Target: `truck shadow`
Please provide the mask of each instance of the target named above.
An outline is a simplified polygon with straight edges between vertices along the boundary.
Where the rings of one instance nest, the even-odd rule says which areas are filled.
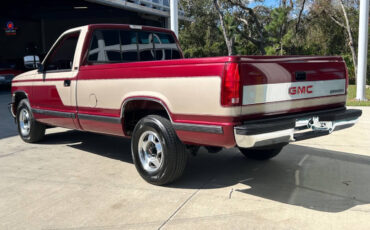
[[[130,163],[134,163],[131,156],[131,146],[130,139],[114,136],[105,135],[92,133],[88,132],[84,132],[73,130],[69,130],[69,131],[47,134],[44,140],[39,144],[64,144],[70,147],[81,150],[91,153]]]
[[[208,154],[203,148],[197,157],[191,157],[187,168],[183,177],[175,183],[167,186],[173,188],[210,190],[229,187],[226,192],[233,191],[233,196],[239,196],[243,194],[248,194],[262,198],[324,212],[340,212],[359,205],[370,203],[370,157],[347,153],[294,145],[289,145],[276,157],[268,161],[262,162],[245,159],[236,149],[224,150],[218,154]],[[49,134],[43,144],[66,144],[71,147],[91,153],[126,162],[132,163],[130,141],[122,138],[75,131],[69,131],[61,133]]]

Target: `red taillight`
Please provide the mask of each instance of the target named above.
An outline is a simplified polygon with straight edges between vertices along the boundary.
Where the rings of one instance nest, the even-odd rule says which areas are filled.
[[[240,93],[241,95],[240,84],[240,80],[239,67],[238,63],[229,63],[225,65],[225,67],[224,76],[222,85],[221,100],[221,104],[224,106],[234,106],[241,105],[241,98]]]

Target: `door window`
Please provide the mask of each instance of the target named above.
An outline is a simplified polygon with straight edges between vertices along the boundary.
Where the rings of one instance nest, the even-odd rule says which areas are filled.
[[[48,71],[61,70],[70,71],[72,68],[74,57],[79,35],[79,32],[75,32],[77,33],[73,33],[65,35],[56,45],[53,49],[45,62],[45,70]]]

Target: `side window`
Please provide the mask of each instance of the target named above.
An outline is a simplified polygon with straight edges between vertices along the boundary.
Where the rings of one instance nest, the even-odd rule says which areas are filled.
[[[122,58],[121,54],[120,37],[118,30],[98,30],[93,33],[91,44],[88,55],[88,61],[97,62],[110,62],[112,63],[121,62]]]
[[[45,70],[47,71],[60,70],[65,70],[67,71],[72,69],[73,61],[79,35],[79,32],[75,33],[65,35],[53,49],[45,62]]]
[[[156,55],[156,60],[166,60],[177,59],[181,58],[177,45],[172,35],[164,33],[155,33],[153,34],[154,38]]]
[[[137,37],[137,33],[134,31],[120,31],[121,44],[122,56],[123,59],[121,60],[124,62],[134,62],[139,60],[138,57],[138,52]]]
[[[121,30],[95,30],[93,33],[88,55],[88,61],[91,63],[109,63],[132,62],[142,61],[165,60],[178,59],[182,57],[175,40],[171,34],[145,31]]]
[[[149,32],[141,31],[139,32],[138,33],[138,46],[140,61],[150,61],[155,60],[154,46],[153,41],[153,34]]]

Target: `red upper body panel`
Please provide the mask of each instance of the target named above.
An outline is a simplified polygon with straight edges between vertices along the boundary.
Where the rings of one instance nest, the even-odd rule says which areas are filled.
[[[16,76],[24,72],[24,71],[12,69],[0,69],[0,75],[3,74],[11,74],[15,76]]]

